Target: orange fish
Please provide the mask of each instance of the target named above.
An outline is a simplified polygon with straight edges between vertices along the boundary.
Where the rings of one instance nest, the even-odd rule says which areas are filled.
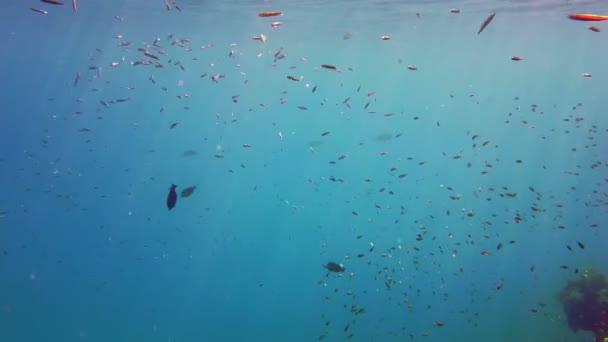
[[[601,21],[608,20],[608,16],[599,15],[593,14],[572,14],[568,15],[568,18],[573,20],[588,21]]]
[[[514,61],[521,61],[524,59],[522,58],[517,56],[513,56],[511,59]]]
[[[270,11],[266,12],[261,12],[257,15],[260,17],[270,17],[283,15],[283,13],[279,11]]]
[[[596,32],[600,32],[600,28],[596,26],[592,26],[588,28],[590,29],[589,30]]]
[[[489,256],[489,252],[485,251],[482,251],[481,254],[483,256]]]

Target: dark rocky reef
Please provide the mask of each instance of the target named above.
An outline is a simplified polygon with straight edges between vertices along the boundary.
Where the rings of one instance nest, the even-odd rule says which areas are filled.
[[[570,328],[575,331],[581,330],[590,331],[594,333],[596,341],[604,342],[608,340],[608,281],[604,275],[589,269],[579,273],[580,279],[573,281],[569,281],[559,294],[559,298],[562,304]]]

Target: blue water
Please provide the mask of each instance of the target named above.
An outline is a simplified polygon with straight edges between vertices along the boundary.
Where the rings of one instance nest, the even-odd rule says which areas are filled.
[[[0,341],[348,341],[593,341],[592,333],[569,329],[557,293],[585,267],[607,272],[607,143],[608,25],[568,20],[568,13],[608,13],[608,4],[601,1],[384,2],[380,1],[181,1],[167,12],[163,1],[81,1],[75,14],[69,1],[62,7],[33,0],[6,2],[0,14],[1,51],[0,240]],[[169,211],[166,202],[171,183],[177,185],[178,203]],[[322,266],[331,261],[345,265],[345,273],[331,273]],[[478,35],[480,24],[494,11],[496,18]],[[262,18],[261,11],[283,11],[283,16]],[[190,197],[181,197],[182,189],[197,186]],[[48,11],[46,15],[29,10],[31,6]],[[159,65],[138,48],[157,56]],[[266,43],[251,37],[266,35]]]

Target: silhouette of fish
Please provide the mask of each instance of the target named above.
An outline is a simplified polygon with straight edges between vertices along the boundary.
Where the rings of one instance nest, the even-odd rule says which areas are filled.
[[[329,262],[325,265],[323,265],[327,270],[331,272],[335,272],[340,273],[345,271],[345,269],[343,265],[342,264],[338,264],[334,262]]]
[[[177,199],[177,195],[176,190],[177,186],[173,184],[172,184],[167,197],[167,206],[169,210],[173,209],[175,207]]]
[[[191,186],[181,191],[181,196],[182,198],[186,198],[190,196],[194,192],[197,187],[195,186]]]
[[[497,13],[493,13],[488,16],[488,17],[482,24],[478,32],[478,35],[487,27],[494,18],[496,14]]]

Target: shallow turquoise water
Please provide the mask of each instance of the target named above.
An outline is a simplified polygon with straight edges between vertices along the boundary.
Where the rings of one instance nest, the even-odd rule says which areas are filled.
[[[592,341],[590,333],[570,331],[558,297],[559,290],[588,266],[606,272],[607,162],[608,120],[606,116],[607,24],[568,20],[568,13],[608,13],[608,5],[600,1],[386,2],[257,1],[247,2],[185,1],[167,11],[163,1],[129,1],[79,2],[75,14],[69,2],[60,7],[32,0],[4,4],[0,24],[2,36],[0,188],[0,341],[427,341]],[[168,211],[166,201],[171,184],[177,185],[177,204]],[[344,273],[330,273],[322,266],[331,261],[345,265]],[[497,17],[478,35],[481,23],[493,12]],[[282,11],[283,16],[260,18],[261,11]],[[180,191],[196,185],[193,195],[182,197]],[[45,15],[30,10],[30,6],[49,12]]]

